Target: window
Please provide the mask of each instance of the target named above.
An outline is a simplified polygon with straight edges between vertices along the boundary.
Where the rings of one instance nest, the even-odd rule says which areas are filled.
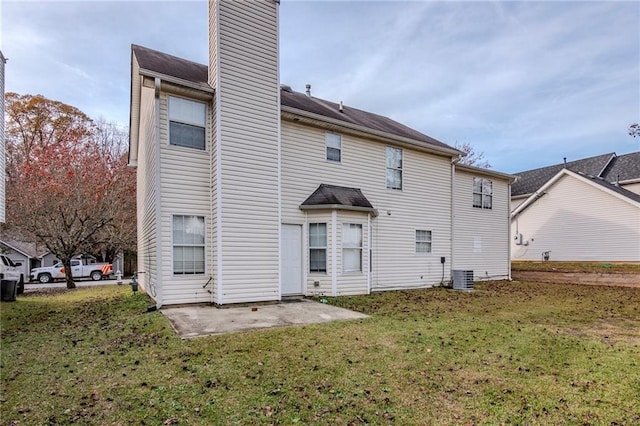
[[[169,97],[169,140],[171,145],[180,146],[204,150],[206,145],[205,138],[205,121],[206,105],[203,103],[175,97]]]
[[[402,190],[402,181],[403,153],[401,149],[386,147],[386,185],[387,189],[393,189]]]
[[[343,224],[343,232],[342,239],[343,249],[342,266],[343,272],[351,272],[362,271],[362,224]]]
[[[334,134],[330,133],[326,133],[325,139],[326,143],[326,159],[330,161],[341,162],[341,135]]]
[[[473,207],[487,209],[492,209],[492,181],[487,179],[474,177],[473,180]]]
[[[309,223],[309,246],[310,272],[327,272],[326,264],[327,242],[327,228],[326,223]]]
[[[177,275],[204,274],[205,270],[205,235],[204,217],[200,216],[189,216],[175,215],[173,218],[173,273]]]
[[[416,253],[431,253],[432,243],[432,231],[424,230],[416,230]]]

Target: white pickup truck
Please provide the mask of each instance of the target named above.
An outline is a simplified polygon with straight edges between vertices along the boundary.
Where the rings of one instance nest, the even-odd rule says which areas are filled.
[[[111,275],[113,270],[112,264],[106,263],[93,263],[89,262],[85,259],[71,259],[71,270],[73,278],[90,278],[95,281],[99,281],[104,277]],[[32,269],[30,276],[31,281],[38,281],[41,283],[48,283],[56,279],[65,279],[65,270],[61,261],[52,266],[36,268]]]
[[[24,277],[21,270],[22,263],[15,263],[7,256],[0,254],[0,279],[12,280],[16,281],[17,289],[17,294],[22,294],[24,291]]]

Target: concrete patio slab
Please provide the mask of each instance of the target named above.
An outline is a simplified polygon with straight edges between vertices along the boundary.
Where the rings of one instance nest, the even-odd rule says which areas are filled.
[[[244,306],[240,307],[220,308],[198,305],[194,306],[162,308],[161,312],[167,317],[178,334],[182,338],[190,338],[209,335],[243,332],[257,329],[328,322],[332,321],[368,318],[367,315],[349,310],[304,299],[273,304]]]

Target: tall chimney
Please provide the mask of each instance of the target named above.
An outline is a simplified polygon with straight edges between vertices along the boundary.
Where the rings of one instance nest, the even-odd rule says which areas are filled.
[[[212,266],[214,301],[219,304],[259,301],[279,300],[280,294],[279,262],[280,220],[279,170],[280,124],[278,33],[278,0],[209,0],[209,83],[215,90],[211,113],[209,134],[211,139],[211,243],[214,261]]]
[[[306,84],[306,95],[309,97],[311,97],[311,84]]]

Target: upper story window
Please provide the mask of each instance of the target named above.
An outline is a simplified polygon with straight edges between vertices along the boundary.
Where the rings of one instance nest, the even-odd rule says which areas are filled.
[[[488,179],[475,177],[473,179],[473,207],[478,208],[488,209],[492,209],[492,181]]]
[[[330,133],[326,133],[325,137],[326,145],[326,159],[330,161],[341,162],[341,135]]]
[[[387,189],[393,189],[402,190],[403,174],[403,153],[402,149],[389,147],[386,147],[386,185]]]
[[[205,274],[205,232],[204,217],[200,216],[194,216],[174,215],[173,220],[173,274],[180,275]]]
[[[343,224],[343,237],[342,235],[343,251],[342,266],[343,272],[358,272],[362,271],[362,224]]]
[[[169,143],[173,145],[187,147],[197,149],[204,150],[206,146],[205,130],[206,116],[206,106],[204,103],[171,96],[169,98]]]
[[[432,231],[428,230],[416,230],[416,253],[431,253],[432,245]]]
[[[309,223],[309,272],[326,272],[327,270],[326,262],[327,254],[327,227],[326,223]]]

